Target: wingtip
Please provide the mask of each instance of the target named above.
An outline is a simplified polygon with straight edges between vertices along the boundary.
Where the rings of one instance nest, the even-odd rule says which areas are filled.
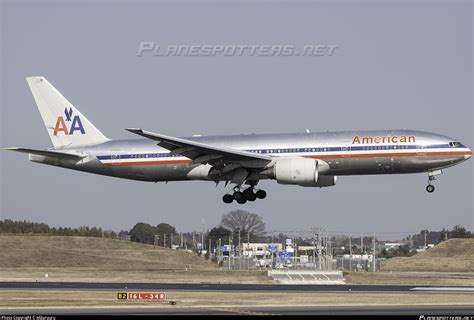
[[[124,129],[130,132],[136,133],[137,132],[142,132],[143,130],[139,128],[126,128]]]

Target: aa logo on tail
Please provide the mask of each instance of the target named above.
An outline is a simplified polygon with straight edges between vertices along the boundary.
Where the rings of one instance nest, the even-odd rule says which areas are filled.
[[[63,116],[58,116],[54,129],[54,133],[53,134],[54,136],[58,135],[59,132],[64,132],[65,135],[70,135],[75,134],[73,133],[80,130],[81,134],[85,134],[85,131],[80,118],[77,114],[73,117],[72,118],[73,112],[73,110],[71,106],[68,110],[67,106],[64,111],[66,117],[65,121]],[[67,126],[65,122],[72,122],[69,130]]]

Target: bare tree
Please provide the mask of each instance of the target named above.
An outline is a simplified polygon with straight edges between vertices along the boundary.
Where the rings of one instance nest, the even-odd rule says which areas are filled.
[[[240,230],[242,239],[246,239],[249,234],[250,239],[254,240],[257,238],[263,237],[265,233],[265,224],[262,219],[259,215],[242,210],[233,210],[223,215],[221,221],[220,226],[221,226],[234,232]]]

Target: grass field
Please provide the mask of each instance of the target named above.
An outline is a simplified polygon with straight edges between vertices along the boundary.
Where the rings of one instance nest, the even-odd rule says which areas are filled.
[[[359,284],[380,285],[384,284],[391,285],[410,285],[433,286],[474,286],[474,274],[465,274],[467,273],[459,274],[449,273],[419,272],[375,272],[377,273],[369,272],[348,272],[344,274],[345,282],[349,284]]]
[[[219,268],[215,264],[193,253],[162,248],[149,245],[104,238],[21,235],[0,236],[0,281],[67,281],[90,282],[158,282],[215,283],[272,283],[272,279],[268,277],[266,271],[251,270],[247,271],[231,271]],[[473,260],[474,256],[474,239],[451,239],[427,251],[408,258],[394,258],[385,262],[381,272],[357,272],[345,273],[345,279],[347,284],[390,284],[435,285],[474,286]],[[452,272],[463,272],[463,274],[452,274]]]
[[[453,293],[449,294],[407,293],[329,293],[295,292],[191,292],[182,292],[170,291],[166,292],[168,300],[172,300],[177,302],[176,308],[187,307],[204,307],[208,308],[258,306],[344,306],[392,306],[401,305],[405,306],[414,305],[472,305],[472,294]],[[109,306],[116,307],[141,306],[169,307],[169,304],[153,301],[137,301],[117,300],[115,291],[58,291],[50,290],[46,291],[36,290],[1,290],[0,295],[0,307],[18,308],[25,307],[65,307],[78,306],[101,307]]]
[[[419,253],[411,257],[400,257],[389,259],[381,266],[381,271],[407,271],[430,272],[474,272],[474,239],[449,239],[424,252]]]
[[[19,235],[13,236],[0,236],[0,279],[4,281],[81,281],[104,282],[190,282],[229,283],[233,282],[248,283],[268,283],[272,280],[263,271],[229,271],[218,268],[216,264],[190,252],[173,250],[155,246],[107,238]]]
[[[206,260],[193,253],[168,249],[156,246],[106,238],[82,237],[17,235],[19,236],[0,236],[0,258],[3,267],[59,267],[64,268],[75,267],[82,267],[122,269],[183,269],[187,267],[205,269],[216,268],[216,264]]]

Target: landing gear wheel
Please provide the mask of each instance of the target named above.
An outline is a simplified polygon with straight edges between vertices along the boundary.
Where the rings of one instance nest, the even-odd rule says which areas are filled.
[[[259,190],[255,193],[256,197],[256,198],[261,199],[267,198],[266,197],[266,192],[263,190]]]
[[[426,190],[428,193],[431,193],[435,191],[435,187],[432,185],[427,185]]]
[[[226,203],[232,203],[234,199],[234,197],[233,196],[229,194],[225,194],[223,197],[223,202]]]
[[[234,198],[237,202],[238,201],[242,199],[244,199],[243,193],[239,191],[237,191],[233,193],[233,200]]]
[[[254,201],[256,200],[256,196],[253,191],[252,188],[249,188],[243,191],[243,196],[246,200],[250,201]]]
[[[243,198],[241,198],[237,200],[236,201],[240,204],[244,204],[248,201],[246,199],[242,197]]]

